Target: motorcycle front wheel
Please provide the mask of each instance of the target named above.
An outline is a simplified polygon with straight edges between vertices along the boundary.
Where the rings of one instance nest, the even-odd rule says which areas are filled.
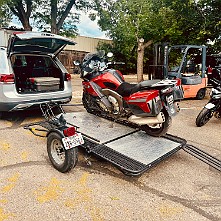
[[[213,111],[210,109],[208,109],[204,107],[199,114],[196,119],[196,123],[197,127],[200,127],[204,125],[211,119],[213,115]]]
[[[62,137],[59,133],[53,132],[52,132],[48,135],[47,140],[47,150],[49,158],[54,168],[63,173],[70,171],[74,166],[76,166],[78,158],[78,156],[77,152],[78,152],[77,148],[73,148],[68,150],[65,149],[62,143]]]
[[[172,120],[167,111],[163,111],[164,117],[165,117],[165,121],[164,122],[160,124],[147,125],[143,125],[142,124],[141,129],[144,131],[149,135],[153,136],[158,137],[162,136],[166,134],[170,126]]]

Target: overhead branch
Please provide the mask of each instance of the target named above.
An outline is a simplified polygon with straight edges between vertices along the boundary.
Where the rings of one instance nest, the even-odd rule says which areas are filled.
[[[10,9],[15,16],[19,17],[20,20],[20,18],[19,13],[16,11],[14,7],[10,7]]]
[[[57,6],[57,0],[51,0],[51,31],[52,33],[56,33],[57,35],[57,29],[58,31],[57,26],[57,9],[58,11]]]
[[[32,0],[27,0],[26,2],[27,8],[26,15],[29,19],[30,18],[32,10]]]
[[[59,31],[62,26],[65,20],[72,8],[76,1],[77,0],[70,0],[70,2],[68,4],[61,17],[57,24],[57,28]]]
[[[150,40],[143,45],[145,49],[146,48],[149,47],[153,42],[153,40]]]

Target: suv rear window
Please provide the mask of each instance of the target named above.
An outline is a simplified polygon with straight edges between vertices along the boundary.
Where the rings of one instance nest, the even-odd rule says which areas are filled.
[[[1,60],[0,65],[0,74],[9,74],[9,66],[7,57],[6,50],[4,48],[0,48],[0,62]]]
[[[39,51],[43,52],[52,53],[52,54],[61,48],[66,42],[62,41],[64,40],[56,39],[50,39],[44,38],[46,39],[38,38],[23,40],[19,40],[17,37],[16,40],[14,44],[14,50],[17,51]]]

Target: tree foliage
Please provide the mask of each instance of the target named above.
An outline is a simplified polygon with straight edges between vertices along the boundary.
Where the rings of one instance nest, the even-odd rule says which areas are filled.
[[[0,27],[7,27],[11,20],[11,12],[7,6],[6,2],[8,1],[6,0],[0,0]]]
[[[47,0],[41,0],[41,5],[45,5],[43,9],[40,5],[37,10],[34,14],[35,21],[35,25],[41,30],[51,30],[52,33],[58,33],[63,34],[67,36],[74,34],[76,34],[77,30],[76,24],[79,22],[79,16],[80,16],[79,12],[82,10],[86,10],[89,6],[88,1],[82,0],[50,0],[49,4]]]
[[[32,30],[33,27],[37,27],[39,30],[51,32],[57,34],[72,35],[76,34],[77,29],[76,26],[79,20],[79,10],[86,10],[89,6],[88,0],[52,0],[48,1],[44,0],[0,0],[0,17],[4,18],[5,13],[6,14],[10,15],[8,19],[12,18],[12,15],[16,16],[19,20],[23,26],[25,30]],[[10,10],[10,14],[8,13]]]
[[[168,42],[171,44],[207,44],[208,39],[217,40],[220,34],[220,21],[219,10],[221,7],[221,1],[217,0],[146,0],[137,0],[136,2],[132,0],[94,0],[98,18],[99,18],[98,23],[103,31],[107,31],[108,36],[112,38],[115,51],[118,51],[118,55],[122,55],[122,58],[126,58],[126,62],[135,64],[136,57],[139,52],[139,47],[138,40],[143,38],[145,43],[152,39],[153,43],[160,42]],[[147,59],[152,52],[150,49],[145,51],[149,55],[145,55],[144,63],[148,63]]]

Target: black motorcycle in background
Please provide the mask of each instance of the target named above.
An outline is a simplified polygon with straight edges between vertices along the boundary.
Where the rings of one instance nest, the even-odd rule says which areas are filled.
[[[206,124],[213,116],[216,118],[221,118],[221,80],[216,78],[212,78],[214,79],[210,79],[213,86],[213,87],[210,94],[210,99],[209,101],[204,107],[198,115],[196,119],[196,124],[199,128],[200,127]],[[217,70],[220,72],[221,72],[221,70]]]

